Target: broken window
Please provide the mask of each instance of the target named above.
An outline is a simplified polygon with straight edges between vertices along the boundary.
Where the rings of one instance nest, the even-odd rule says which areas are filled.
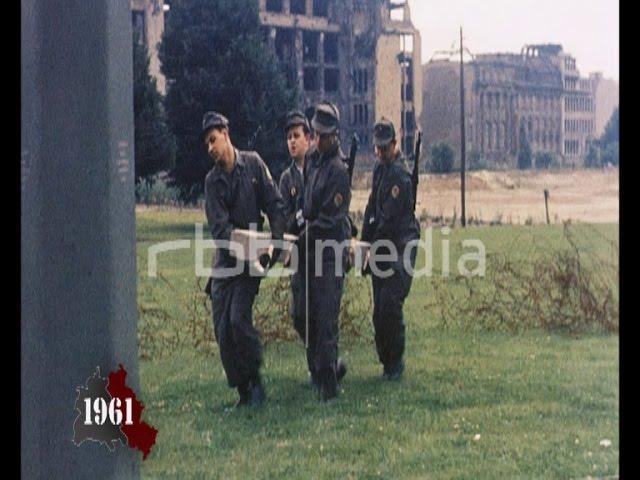
[[[304,89],[306,91],[314,91],[318,90],[318,68],[314,67],[305,67],[303,73],[304,79],[303,77]]]
[[[324,88],[326,92],[334,92],[338,91],[339,87],[339,69],[326,69],[325,71],[324,84]]]
[[[323,17],[327,17],[328,15],[328,0],[313,0],[313,15],[316,16]]]
[[[266,10],[270,12],[276,12],[281,13],[282,11],[282,0],[267,0],[266,3]]]
[[[276,29],[275,43],[276,55],[280,61],[290,61],[294,59],[294,50],[295,38],[293,30],[285,29]]]
[[[395,8],[391,8],[390,11],[390,19],[394,21],[404,21],[404,7],[397,7]]]
[[[289,63],[280,63],[280,70],[285,78],[286,82],[287,88],[292,89],[297,87],[297,83],[298,79],[297,74],[297,70],[295,64]]]
[[[324,39],[324,59],[326,63],[338,63],[338,35],[333,33],[326,33]]]
[[[290,0],[290,13],[292,14],[296,14],[305,15],[306,13],[306,0]]]
[[[303,31],[303,62],[318,62],[318,51],[319,33],[307,31]]]
[[[353,89],[354,93],[366,93],[368,89],[368,75],[366,69],[355,69],[353,72]]]
[[[134,38],[137,43],[141,45],[145,44],[145,12],[142,10],[132,10],[132,22],[133,32]]]

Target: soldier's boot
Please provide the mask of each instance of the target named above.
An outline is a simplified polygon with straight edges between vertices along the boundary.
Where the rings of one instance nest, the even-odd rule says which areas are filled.
[[[392,381],[398,380],[401,378],[404,371],[404,362],[402,358],[399,361],[393,364],[384,366],[383,377],[384,379]]]
[[[338,384],[335,370],[332,368],[328,368],[320,371],[319,374],[320,385],[319,392],[319,396],[321,401],[325,402],[335,398],[338,396]]]
[[[267,399],[266,392],[259,376],[258,376],[249,382],[249,399],[248,404],[252,407],[259,407],[264,404]]]
[[[345,362],[340,358],[337,360],[336,369],[336,378],[339,385],[341,381],[346,375],[347,373],[347,366]]]
[[[316,373],[315,369],[311,369],[310,371],[309,369],[309,385],[315,389],[319,391],[320,383],[317,372]]]
[[[239,394],[239,398],[235,404],[235,408],[239,408],[245,406],[249,404],[250,396],[249,387],[249,383],[242,385],[237,387],[238,392]]]

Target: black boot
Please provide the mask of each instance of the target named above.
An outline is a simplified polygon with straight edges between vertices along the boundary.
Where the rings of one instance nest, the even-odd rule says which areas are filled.
[[[346,376],[347,372],[347,366],[345,362],[340,358],[337,360],[336,373],[336,378],[338,383],[340,383],[342,379]]]
[[[235,408],[239,408],[248,405],[249,401],[249,385],[248,383],[237,387],[238,392],[239,394],[239,398],[235,405]]]
[[[309,382],[310,386],[314,388],[315,390],[319,390],[320,386],[318,375],[315,370],[309,370]]]
[[[321,370],[319,375],[320,385],[319,392],[320,400],[324,402],[328,401],[338,396],[338,385],[335,370],[332,368]]]
[[[259,377],[257,377],[249,383],[249,399],[248,404],[252,407],[259,407],[264,404],[267,398],[265,389]]]
[[[384,366],[383,377],[384,379],[392,381],[399,380],[403,374],[404,368],[404,362],[402,358],[399,361],[393,364]]]

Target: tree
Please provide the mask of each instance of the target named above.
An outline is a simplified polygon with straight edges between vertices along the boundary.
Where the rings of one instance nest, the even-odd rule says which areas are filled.
[[[523,121],[521,121],[519,131],[519,142],[517,160],[517,164],[519,169],[527,169],[531,168],[532,162],[532,154],[530,145],[527,136],[525,127]]]
[[[601,166],[600,155],[599,149],[597,147],[593,142],[589,143],[589,144],[587,153],[584,160],[584,164],[586,168],[596,168]]]
[[[141,180],[149,183],[152,176],[160,171],[171,169],[174,165],[176,147],[175,140],[168,127],[163,105],[162,95],[158,92],[155,79],[149,73],[149,58],[146,45],[133,41],[134,90],[134,128],[135,150],[135,180],[137,185]]]
[[[163,72],[169,83],[166,106],[171,128],[177,140],[176,166],[171,173],[173,184],[179,187],[185,200],[194,201],[204,191],[204,179],[213,164],[199,138],[202,117],[206,111],[215,110],[226,116],[230,122],[230,133],[233,143],[240,148],[252,148],[259,152],[276,178],[283,168],[287,153],[282,129],[286,113],[296,105],[296,92],[287,87],[277,60],[263,43],[260,27],[257,0],[178,0],[172,3],[171,16],[166,26],[159,52]]]
[[[619,142],[619,107],[616,107],[606,125],[603,133],[599,140],[600,145],[604,147],[610,144]]]
[[[484,170],[488,168],[487,162],[482,152],[476,149],[472,149],[469,154],[469,171],[478,170]]]
[[[444,142],[438,142],[432,146],[430,150],[431,158],[430,170],[435,173],[448,173],[452,171],[454,162],[454,152],[450,145]]]
[[[615,165],[619,165],[619,108],[616,108],[606,125],[603,134],[598,141],[599,146],[601,150],[601,162],[604,166],[608,164]]]
[[[556,160],[554,154],[550,152],[536,152],[535,157],[534,155],[535,161],[535,167],[539,169],[548,169],[556,165]]]

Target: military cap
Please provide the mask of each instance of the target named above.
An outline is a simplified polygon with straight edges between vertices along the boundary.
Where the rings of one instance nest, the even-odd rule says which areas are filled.
[[[382,117],[380,121],[375,124],[374,129],[374,135],[373,140],[375,146],[384,146],[388,145],[391,141],[395,139],[395,129],[393,124],[388,118]]]
[[[292,111],[288,113],[285,126],[285,132],[288,132],[290,128],[297,126],[303,126],[308,131],[310,131],[310,127],[309,122],[307,118],[303,112],[295,110],[297,111]]]
[[[304,114],[310,123],[315,113],[315,108],[314,106],[310,106],[305,109]]]
[[[315,131],[320,134],[329,134],[336,133],[338,130],[340,122],[340,116],[338,108],[333,104],[329,102],[323,102],[317,105],[311,124]]]
[[[209,111],[204,114],[202,124],[202,130],[200,135],[201,141],[204,141],[206,135],[210,129],[215,128],[220,128],[224,127],[228,128],[229,122],[227,118],[223,115],[219,113],[213,111]]]

